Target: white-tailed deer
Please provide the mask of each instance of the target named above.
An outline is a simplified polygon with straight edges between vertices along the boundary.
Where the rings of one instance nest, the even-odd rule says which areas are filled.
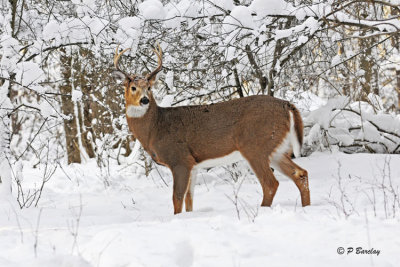
[[[119,53],[117,48],[114,60],[117,75],[124,80],[127,119],[130,130],[140,142],[144,148],[156,162],[170,168],[173,175],[173,196],[174,214],[181,213],[184,199],[187,212],[192,210],[193,193],[195,182],[196,169],[204,167],[208,168],[225,163],[234,162],[243,158],[247,160],[260,182],[263,192],[262,206],[271,206],[275,194],[279,184],[269,166],[272,166],[293,180],[300,192],[303,206],[310,205],[310,197],[307,171],[295,164],[291,159],[291,155],[299,156],[303,137],[303,124],[298,110],[289,102],[268,96],[251,96],[211,105],[187,106],[164,108],[157,105],[151,91],[157,74],[162,69],[162,51],[159,45],[154,51],[158,58],[158,65],[156,69],[145,77],[130,75],[120,69],[118,62],[120,57],[127,49]]]

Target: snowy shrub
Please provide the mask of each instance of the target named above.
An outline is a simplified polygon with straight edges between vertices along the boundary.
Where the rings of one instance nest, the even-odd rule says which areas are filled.
[[[304,142],[305,150],[309,152],[317,150],[339,150],[348,153],[362,152],[379,153],[400,153],[400,115],[389,114],[380,109],[382,106],[373,104],[373,100],[378,98],[371,93],[368,97],[369,102],[351,102],[348,97],[339,97],[328,100],[327,104],[311,112],[305,116],[304,121],[306,128],[306,134]]]

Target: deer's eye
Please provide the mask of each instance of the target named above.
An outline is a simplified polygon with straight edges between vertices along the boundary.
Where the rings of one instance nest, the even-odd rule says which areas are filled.
[[[150,88],[152,87],[148,87],[148,90],[152,89]]]
[[[136,87],[132,86],[131,88],[132,92],[136,91]]]

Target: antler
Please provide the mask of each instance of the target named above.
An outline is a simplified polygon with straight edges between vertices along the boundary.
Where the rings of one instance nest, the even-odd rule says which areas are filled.
[[[120,69],[119,64],[119,60],[122,54],[131,49],[129,48],[127,48],[122,51],[123,52],[118,53],[119,48],[119,44],[116,49],[116,51],[114,57],[114,65],[117,70],[122,73],[127,77],[129,77],[129,75],[127,73]]]
[[[149,80],[153,79],[158,72],[162,69],[162,50],[159,44],[160,43],[158,43],[156,48],[153,50],[157,56],[158,58],[158,65],[156,69],[152,72],[146,76],[146,79]]]

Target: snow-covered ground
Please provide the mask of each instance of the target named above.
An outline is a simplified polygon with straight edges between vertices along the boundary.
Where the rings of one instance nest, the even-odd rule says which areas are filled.
[[[0,266],[217,266],[398,266],[400,259],[400,220],[399,212],[400,157],[383,155],[328,153],[315,153],[308,157],[295,160],[298,164],[309,171],[312,206],[301,208],[299,193],[293,182],[277,174],[280,185],[272,207],[259,207],[262,196],[261,188],[253,176],[243,172],[237,183],[232,181],[229,173],[222,167],[200,172],[194,198],[194,212],[173,216],[171,178],[168,170],[160,167],[148,176],[138,175],[137,166],[111,164],[109,171],[99,169],[94,161],[83,164],[58,168],[54,175],[46,185],[38,206],[20,210],[14,198],[2,199],[0,205]],[[22,173],[24,178],[23,185],[26,190],[42,179],[43,167],[33,169],[31,163],[25,162]],[[367,250],[373,249],[380,254],[355,254],[358,247]],[[341,246],[345,249],[343,256],[337,253]],[[350,246],[355,250],[347,254]],[[238,205],[234,205],[236,194]]]

